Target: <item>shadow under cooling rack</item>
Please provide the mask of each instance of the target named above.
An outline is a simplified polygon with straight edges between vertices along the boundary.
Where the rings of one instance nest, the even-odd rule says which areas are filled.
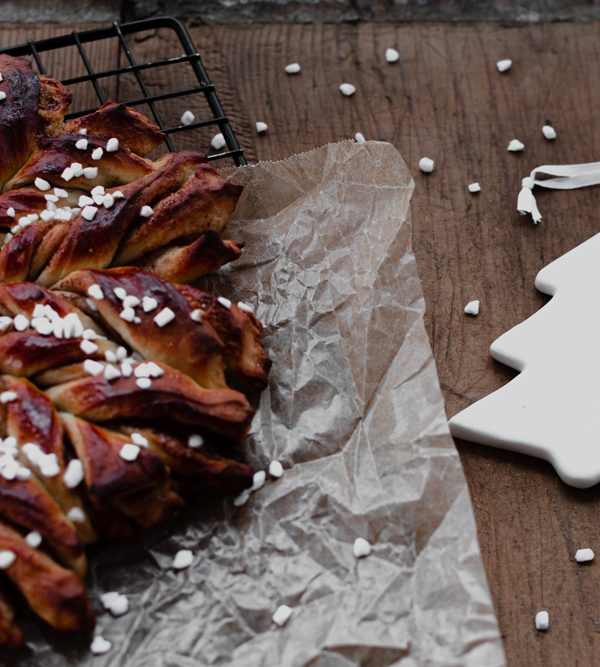
[[[32,40],[0,51],[13,56],[29,56],[40,74],[46,74],[58,79],[74,93],[74,103],[67,119],[91,113],[107,100],[121,102],[150,116],[165,134],[164,150],[172,151],[187,148],[207,152],[209,161],[231,159],[238,166],[246,164],[244,155],[188,31],[180,21],[171,17],[159,17],[77,32],[38,41]],[[223,133],[227,149],[211,154],[210,141],[217,132]],[[195,116],[191,123],[183,124],[180,117],[187,109]]]

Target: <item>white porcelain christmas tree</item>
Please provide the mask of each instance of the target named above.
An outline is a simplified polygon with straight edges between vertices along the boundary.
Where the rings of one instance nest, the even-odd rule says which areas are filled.
[[[554,261],[538,273],[534,284],[540,291],[552,296],[551,300],[535,314],[498,338],[490,347],[492,357],[521,372],[503,387],[465,409],[450,420],[451,433],[456,437],[537,456],[550,462],[565,483],[578,487],[588,487],[600,482],[600,233]]]

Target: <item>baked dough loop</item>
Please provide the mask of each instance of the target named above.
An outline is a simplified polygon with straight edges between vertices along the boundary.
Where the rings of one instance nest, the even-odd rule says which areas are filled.
[[[120,146],[125,146],[133,152],[142,156],[146,155],[161,145],[164,139],[163,133],[142,114],[135,110],[122,104],[108,101],[96,111],[68,121],[64,124],[63,132],[67,134],[71,133],[78,134],[83,130],[89,135],[117,138]]]
[[[0,522],[0,551],[7,551],[15,554],[14,562],[3,570],[23,595],[34,612],[57,630],[86,632],[92,630],[94,623],[94,614],[83,584],[77,574],[61,566],[40,549],[30,546],[23,536],[4,522]]]

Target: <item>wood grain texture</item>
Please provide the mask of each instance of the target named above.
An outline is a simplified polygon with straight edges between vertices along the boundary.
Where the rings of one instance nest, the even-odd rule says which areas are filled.
[[[414,175],[416,186],[412,202],[413,240],[427,305],[426,322],[450,415],[505,383],[514,373],[489,358],[488,345],[500,334],[536,311],[546,301],[533,287],[537,270],[598,231],[600,188],[539,194],[538,201],[545,219],[536,227],[514,210],[521,179],[539,164],[600,160],[600,133],[594,118],[600,103],[598,25],[546,24],[507,28],[492,24],[363,25],[339,25],[196,28],[192,33],[214,78],[219,90],[234,91],[231,112],[249,155],[261,159],[275,159],[362,132],[369,139],[389,141],[399,148]],[[600,489],[573,490],[561,483],[549,465],[528,457],[462,442],[457,442],[477,517],[481,547],[510,665],[593,665],[600,647],[600,565],[579,566],[572,560],[576,548],[589,546],[599,551],[598,522]],[[544,634],[535,631],[533,617],[540,608],[550,610],[550,630]],[[436,169],[430,176],[421,174],[416,165],[423,154],[435,159]],[[479,317],[465,317],[462,307],[474,297],[482,300]],[[557,128],[558,139],[548,143],[540,131],[547,120]],[[522,154],[509,153],[505,146],[516,136],[527,145]],[[512,71],[499,74],[494,63],[505,56],[514,59]],[[345,98],[336,89],[345,80],[357,85],[356,95]],[[401,61],[392,65],[384,61],[387,46],[399,48]],[[300,61],[302,73],[287,77],[282,68],[291,61]],[[269,132],[259,137],[252,129],[256,119],[269,123]],[[465,187],[478,179],[483,191],[474,197]]]
[[[413,173],[416,186],[412,201],[413,239],[427,306],[426,321],[449,416],[502,385],[514,374],[489,358],[488,345],[499,335],[534,312],[546,302],[532,284],[538,270],[599,230],[600,187],[568,192],[539,193],[538,202],[545,219],[536,227],[514,210],[521,178],[539,164],[600,160],[600,130],[595,121],[600,104],[598,24],[542,24],[508,28],[497,24],[379,24],[346,25],[275,25],[194,27],[191,32],[249,160],[277,159],[361,132],[369,139],[389,141],[399,149]],[[510,665],[596,665],[600,647],[600,563],[578,566],[573,559],[576,548],[590,546],[600,553],[600,489],[574,490],[561,483],[549,465],[532,458],[462,442],[457,442],[477,517],[481,547]],[[0,28],[3,45],[63,32],[59,27],[37,26],[32,30]],[[538,609],[550,610],[550,631],[536,633],[532,620]],[[434,159],[437,167],[431,175],[420,174],[416,164],[424,154]],[[479,317],[465,317],[462,307],[474,297],[482,300]],[[542,138],[541,127],[547,120],[557,128],[558,138],[551,143]],[[505,146],[515,136],[527,145],[522,154],[507,153]],[[357,85],[357,93],[351,98],[342,97],[337,88],[345,80]],[[494,63],[505,56],[515,61],[509,73],[499,74]],[[401,61],[392,65],[384,61],[387,46],[399,48]],[[302,74],[286,76],[282,68],[291,61],[301,62]],[[257,120],[268,122],[269,132],[259,136],[253,128]],[[465,187],[478,179],[483,192],[473,197]],[[138,47],[151,58],[157,47],[145,40]],[[191,148],[204,149],[206,137],[189,142]],[[179,114],[186,108],[183,100],[170,111]]]

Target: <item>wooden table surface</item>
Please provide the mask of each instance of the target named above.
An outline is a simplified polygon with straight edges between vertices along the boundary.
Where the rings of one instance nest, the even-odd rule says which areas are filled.
[[[362,24],[354,25],[306,25],[204,26],[190,29],[249,160],[277,159],[361,132],[369,139],[389,141],[399,149],[414,175],[416,188],[412,199],[413,241],[427,306],[426,321],[449,416],[507,382],[514,374],[491,359],[487,347],[496,337],[540,308],[546,301],[534,288],[534,276],[544,266],[599,230],[600,187],[538,195],[544,219],[538,227],[516,213],[515,205],[521,179],[536,165],[600,160],[599,24],[552,23],[506,27],[496,24]],[[576,490],[563,485],[549,465],[533,458],[457,441],[474,507],[482,552],[509,665],[598,665],[600,657],[600,563],[578,566],[573,557],[577,547],[591,547],[600,554],[600,489]],[[2,27],[0,33],[3,46],[63,32],[71,27],[30,26],[24,29]],[[533,618],[538,609],[550,610],[550,630],[541,634],[534,629]],[[416,165],[424,154],[436,160],[433,174],[422,175]],[[463,305],[475,298],[482,300],[478,318],[464,316]],[[555,142],[545,141],[540,129],[547,121],[554,125],[559,135]],[[400,63],[386,64],[383,54],[390,45],[401,51]],[[516,136],[527,146],[521,154],[508,153],[505,146]],[[337,86],[346,80],[358,88],[353,98],[342,97]],[[511,57],[514,67],[504,75],[496,70],[497,59]],[[287,77],[282,68],[291,61],[301,62],[302,73]],[[477,197],[467,193],[466,185],[477,179],[483,188]],[[258,136],[253,127],[258,119],[269,124],[268,133]]]

